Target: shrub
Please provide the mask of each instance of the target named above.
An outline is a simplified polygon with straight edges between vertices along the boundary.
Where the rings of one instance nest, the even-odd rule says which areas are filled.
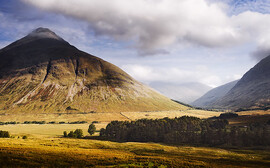
[[[0,130],[0,137],[3,138],[10,138],[10,133],[8,131],[4,131]]]
[[[23,139],[27,139],[28,138],[25,134],[22,138]]]
[[[88,122],[86,121],[76,121],[72,122],[69,122],[69,124],[84,124]]]

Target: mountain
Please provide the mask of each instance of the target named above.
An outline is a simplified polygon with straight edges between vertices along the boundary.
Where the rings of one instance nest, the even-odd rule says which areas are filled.
[[[14,113],[25,112],[43,112],[47,113],[58,112],[116,112],[166,110],[175,110],[186,109],[186,107],[178,104],[148,87],[140,83],[116,66],[99,58],[79,50],[70,44],[50,30],[45,28],[38,28],[25,37],[15,42],[0,50],[0,112],[10,112]]]
[[[162,82],[153,82],[151,83],[150,84],[150,88],[151,87],[158,91],[164,95],[172,99],[183,102],[184,103],[190,103],[204,94],[212,88],[208,86],[201,83],[195,83],[197,82],[190,83],[186,83],[178,84]]]
[[[228,108],[232,109],[245,108],[251,109],[258,108],[266,108],[270,107],[270,56],[267,57],[263,59],[246,73],[244,75],[230,91],[223,97],[214,103],[212,105],[218,108]]]
[[[209,91],[201,97],[196,100],[190,104],[193,105],[191,106],[206,108],[211,108],[211,104],[212,104],[218,100],[219,99],[226,95],[236,84],[239,80],[235,80],[235,81],[230,82],[221,86],[215,88]]]

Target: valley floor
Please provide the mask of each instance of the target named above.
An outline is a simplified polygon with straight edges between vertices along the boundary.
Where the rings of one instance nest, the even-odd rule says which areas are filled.
[[[134,143],[136,142],[121,143],[97,140],[84,139],[54,138],[43,138],[31,137],[27,139],[19,139],[15,138],[5,139],[0,139],[0,163],[1,167],[151,167],[155,166],[160,167],[270,167],[270,150],[248,150],[226,149],[203,147],[177,146],[171,146],[154,143]]]
[[[69,131],[81,128],[86,136],[89,124],[28,124],[0,125],[0,130],[9,131],[13,138],[0,138],[0,167],[82,167],[173,167],[262,167],[270,167],[270,148],[248,148],[240,149],[205,147],[183,146],[177,146],[154,143],[144,143],[130,142],[122,143],[90,139],[80,139],[62,138],[63,131]],[[123,113],[123,120],[125,115],[131,119],[159,117],[161,112],[143,112],[139,113]],[[45,118],[46,122],[51,121],[69,121],[62,114],[59,118]],[[244,121],[247,114],[243,114],[238,120],[232,120],[232,124],[240,123]],[[105,121],[95,124],[98,130],[105,127],[109,123]],[[18,117],[20,122],[38,120],[29,116],[29,118]],[[175,113],[162,112],[172,117],[181,113],[173,112]],[[72,121],[83,121],[83,118],[72,118]],[[19,121],[15,117],[5,121]],[[5,119],[5,115],[1,115],[0,121]],[[88,118],[93,122],[98,118]],[[21,139],[25,134],[29,138]],[[209,112],[209,114],[215,114],[220,115],[215,112]],[[263,120],[269,116],[264,114]]]
[[[85,121],[90,122],[96,121],[103,122],[109,122],[115,120],[121,121],[128,120],[126,121],[133,120],[144,118],[152,119],[168,117],[171,118],[180,117],[185,115],[198,117],[201,118],[206,118],[215,116],[219,116],[222,112],[218,112],[202,110],[188,109],[190,110],[168,111],[158,111],[136,112],[120,112],[122,113],[114,112],[108,112],[104,113],[100,112],[83,112],[61,113],[33,113],[29,112],[25,113],[6,113],[2,111],[0,113],[0,122],[14,121],[18,122],[31,121],[44,121],[49,122],[51,121],[60,122]]]

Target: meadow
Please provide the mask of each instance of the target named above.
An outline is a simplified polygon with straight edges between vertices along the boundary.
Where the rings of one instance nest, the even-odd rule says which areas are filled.
[[[137,143],[133,142],[121,143],[107,141],[88,139],[74,139],[54,137],[30,137],[27,139],[16,138],[3,139],[5,138],[0,139],[0,159],[1,167],[270,167],[270,150],[230,149],[226,149],[206,147],[176,146],[171,146],[154,143]]]
[[[112,117],[106,118],[105,114],[80,114],[63,114],[59,115],[55,114],[39,114],[40,120],[61,122],[59,121],[88,121],[89,123],[85,124],[30,124],[0,125],[0,130],[9,131],[13,138],[0,138],[0,167],[95,167],[183,167],[270,167],[270,147],[238,148],[231,148],[224,146],[219,148],[204,146],[206,147],[178,145],[167,145],[159,143],[150,143],[128,142],[123,143],[107,141],[98,138],[98,132],[91,137],[87,132],[90,121],[100,121],[95,124],[98,130],[105,128],[109,121],[121,116],[120,120],[133,120],[141,118],[155,118],[168,117],[172,118],[184,115],[197,115],[197,117],[206,118],[201,114],[206,114],[206,117],[217,116],[221,113],[193,110],[182,112],[184,111],[165,112],[151,112],[125,113],[117,114],[113,113],[107,114]],[[77,129],[82,129],[87,139],[82,139],[62,138],[63,131],[70,131]],[[22,116],[2,115],[0,117],[0,121],[15,121],[16,118],[18,122],[37,120],[36,115],[33,119],[30,115],[25,118]],[[21,139],[26,135],[28,139]]]
[[[184,116],[192,116],[200,118],[207,118],[217,116],[218,116],[223,112],[218,112],[202,110],[190,109],[189,110],[177,111],[159,111],[153,112],[155,111],[147,112],[121,112],[121,114],[131,120],[135,120],[144,118],[149,119],[154,119],[163,118],[165,117],[172,118]]]

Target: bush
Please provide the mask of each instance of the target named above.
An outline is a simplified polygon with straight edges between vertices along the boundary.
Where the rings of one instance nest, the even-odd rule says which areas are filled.
[[[23,139],[27,139],[28,138],[25,134],[22,138]]]
[[[8,131],[4,131],[0,130],[0,138],[10,138],[10,133]]]
[[[93,123],[89,125],[88,132],[91,136],[92,135],[95,133],[96,129],[95,125]]]
[[[69,122],[69,124],[84,124],[88,122],[86,121],[76,121],[72,122]]]

